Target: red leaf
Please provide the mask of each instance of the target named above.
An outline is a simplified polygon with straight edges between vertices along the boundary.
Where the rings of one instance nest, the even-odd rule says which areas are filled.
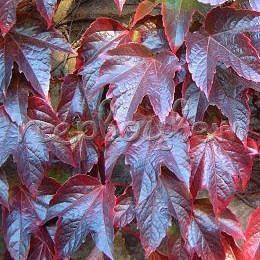
[[[9,32],[9,31],[15,23],[16,21],[16,12],[17,0],[0,0],[0,29],[3,35],[4,34],[5,34]]]
[[[92,140],[88,140],[85,133],[79,133],[71,139],[71,141],[73,152],[75,164],[75,167],[74,172],[77,174],[85,174],[91,171],[91,170],[95,164],[97,164],[98,160],[98,156],[97,149],[93,143]]]
[[[215,131],[214,133],[206,135],[196,135],[191,138],[191,158],[192,164],[193,186],[198,191],[200,187],[208,189],[209,197],[213,205],[214,211],[216,215],[219,215],[222,210],[228,205],[237,190],[238,190],[240,181],[241,180],[244,189],[251,175],[252,159],[248,151],[237,137],[230,130],[228,126],[222,126]]]
[[[134,26],[137,22],[141,20],[146,16],[151,13],[154,8],[162,1],[159,0],[145,0],[138,4],[138,5],[136,9],[135,15],[133,19],[132,26]]]
[[[54,15],[55,10],[58,0],[36,0],[36,2],[37,8],[40,13],[44,18],[46,21],[49,28],[52,24],[52,19]]]
[[[218,227],[215,223],[215,219],[212,208],[209,202],[205,200],[198,200],[195,204],[193,210],[193,215],[192,220],[188,228],[187,240],[192,249],[194,249],[198,256],[204,260],[211,259],[217,259],[221,260],[225,259],[224,249],[221,243],[220,238],[220,233]]]
[[[10,206],[8,206],[9,194],[9,184],[8,184],[5,172],[1,169],[0,170],[0,203],[7,208]]]
[[[24,185],[34,194],[36,193],[39,186],[44,176],[46,169],[47,162],[49,161],[49,155],[47,145],[39,129],[34,125],[28,124],[25,128],[22,135],[22,139],[19,145],[13,155],[15,161],[17,165],[17,170],[20,177]]]
[[[9,32],[16,22],[16,8],[19,1],[15,0],[0,0],[0,31],[1,29],[3,35]],[[44,18],[46,21],[49,27],[51,26],[53,17],[57,2],[57,0],[35,0],[36,2],[37,8],[40,13]]]
[[[59,117],[64,121],[71,123],[73,122],[74,117],[78,116],[81,118],[80,119],[84,120],[88,119],[88,106],[86,96],[83,85],[81,77],[72,74],[67,76],[66,77],[62,85],[61,92],[60,102],[57,109],[59,114]]]
[[[0,141],[1,145],[0,154],[0,166],[4,163],[12,152],[17,148],[20,136],[18,126],[12,122],[10,118],[4,110],[3,106],[1,106],[0,109]]]
[[[78,55],[77,62],[80,69],[79,74],[82,75],[83,81],[83,87],[85,90],[85,94],[91,92],[99,76],[99,70],[101,66],[104,61],[104,55],[107,51],[112,49],[116,47],[121,43],[127,41],[129,37],[129,33],[127,29],[118,22],[112,19],[108,18],[99,18],[94,22],[93,22],[83,35],[81,41],[81,46],[78,51]],[[99,103],[102,93],[93,95],[86,95],[89,106],[91,113],[96,112],[98,103]]]
[[[144,96],[148,95],[149,98],[155,112],[163,123],[165,120],[171,109],[173,101],[174,89],[175,85],[173,79],[176,71],[180,69],[180,65],[175,55],[169,52],[162,52],[156,55],[154,54],[148,49],[139,44],[129,43],[131,44],[122,45],[108,52],[108,58],[102,66],[100,72],[100,77],[98,83],[95,87],[95,92],[94,90],[89,93],[89,96],[94,94],[101,87],[111,83],[110,88],[107,96],[112,98],[111,108],[115,119],[119,126],[120,130],[123,130],[123,124],[131,120],[134,113],[136,111]]]
[[[220,214],[220,215],[218,219],[218,225],[220,230],[231,236],[235,239],[241,239],[245,240],[245,237],[240,223],[238,218],[227,208]]]
[[[204,7],[196,1],[192,0],[167,0],[162,2],[162,13],[165,30],[171,49],[175,52],[183,43],[186,32],[187,33],[193,13],[198,10]]]
[[[116,5],[117,5],[118,9],[119,9],[120,13],[122,13],[124,4],[125,4],[126,0],[114,0]]]
[[[252,46],[249,40],[243,33],[246,32],[254,32],[259,31],[260,18],[257,12],[245,10],[237,10],[228,7],[224,8],[218,8],[214,9],[207,15],[205,23],[205,31],[190,33],[187,36],[187,57],[189,65],[189,69],[192,74],[192,77],[200,89],[204,91],[207,96],[209,96],[211,91],[214,76],[218,62],[223,62],[226,66],[230,66],[241,76],[245,78],[256,82],[260,82],[260,65],[259,56],[255,49]]]
[[[229,0],[197,0],[200,2],[205,4],[218,5],[222,4],[228,1]]]
[[[183,236],[186,235],[190,220],[191,208],[191,197],[186,187],[171,174],[173,173],[162,174],[156,186],[150,195],[144,200],[137,204],[136,214],[137,222],[137,226],[140,231],[140,238],[147,255],[154,251],[160,244],[162,240],[166,235],[167,230],[171,223],[171,217],[174,217],[178,222]]]
[[[29,93],[28,92],[28,84],[22,77],[17,74],[15,75],[14,75],[10,84],[8,88],[4,102],[4,106],[6,111],[9,115],[13,122],[18,123],[16,124],[20,125],[27,120],[28,97]]]
[[[131,195],[129,191],[126,192],[117,198],[116,203],[115,209],[114,224],[117,227],[123,227],[131,223],[131,222],[135,217],[135,206],[134,199]]]
[[[256,0],[249,0],[249,2],[253,10],[260,12],[260,2]]]
[[[260,207],[259,207],[253,211],[250,215],[245,234],[246,238],[246,240],[243,249],[245,259],[251,260],[255,259],[259,259],[260,255]]]
[[[15,187],[12,191],[13,196],[10,203],[10,210],[4,210],[4,217],[3,228],[5,241],[9,252],[14,259],[26,258],[29,252],[31,234],[37,230],[39,225],[43,223],[45,219],[49,202],[51,199],[53,194],[55,194],[59,186],[54,180],[47,178],[49,179],[44,179],[43,184],[39,188],[39,195],[35,199],[26,191],[24,187]],[[48,242],[46,238],[46,243]]]
[[[49,211],[49,218],[59,216],[58,225],[55,237],[55,244],[59,258],[69,256],[84,242],[86,236],[91,233],[97,247],[101,250],[108,256],[112,258],[113,226],[114,189],[112,185],[108,184],[104,186],[100,184],[98,180],[85,175],[76,175],[69,179],[58,191],[51,203],[51,207]]]
[[[46,31],[39,21],[28,18],[23,18],[23,21],[18,23],[4,38],[0,36],[0,56],[1,70],[0,77],[1,87],[0,91],[2,92],[6,90],[10,81],[13,64],[15,61],[18,65],[21,72],[22,71],[33,87],[41,96],[46,97],[48,96],[51,66],[51,51],[56,50],[66,52],[72,52],[70,45],[66,42],[60,33],[56,30]]]
[[[26,258],[29,252],[30,240],[31,234],[33,230],[36,226],[37,219],[37,215],[30,199],[23,189],[16,188],[14,192],[14,196],[12,199],[10,206],[10,211],[4,210],[4,216],[3,229],[5,242],[8,250],[13,258],[16,259]]]
[[[228,119],[232,129],[239,139],[243,141],[247,138],[249,127],[250,115],[250,111],[248,103],[247,90],[245,89],[254,85],[254,83],[239,77],[239,76],[230,69],[224,69],[219,67],[216,72],[209,99],[210,104],[215,105],[220,108],[222,112]]]
[[[156,180],[157,180],[161,165],[165,165],[182,181],[189,187],[190,171],[190,166],[188,160],[188,151],[189,149],[188,138],[190,134],[190,129],[188,123],[176,113],[172,112],[167,118],[165,124],[160,123],[158,118],[152,118],[141,116],[131,123],[128,127],[128,131],[123,135],[118,134],[115,127],[111,126],[110,132],[107,136],[107,147],[105,154],[107,175],[110,176],[116,162],[120,155],[124,154],[126,162],[130,166],[133,183],[133,189],[136,200],[136,203],[140,203],[147,198],[148,198],[157,185]]]
[[[46,102],[46,100],[35,96],[29,98],[29,107],[28,114],[31,119],[37,124],[44,134],[43,136],[49,149],[58,159],[67,164],[74,165],[74,160],[72,151],[70,143],[67,139],[66,136],[69,126],[65,123],[64,123],[58,118],[58,114],[54,111],[50,104]]]

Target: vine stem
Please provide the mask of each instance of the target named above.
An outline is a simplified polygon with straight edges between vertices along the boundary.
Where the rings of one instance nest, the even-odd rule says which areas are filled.
[[[102,150],[100,150],[99,154],[98,165],[98,169],[101,183],[104,185],[106,182],[105,170],[105,166],[104,151]]]

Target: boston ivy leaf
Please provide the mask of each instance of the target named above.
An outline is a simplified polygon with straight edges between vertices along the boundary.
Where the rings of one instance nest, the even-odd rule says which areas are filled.
[[[188,152],[189,146],[187,141],[190,134],[190,129],[188,123],[176,113],[172,113],[167,117],[165,125],[159,122],[158,118],[152,118],[141,116],[131,123],[128,127],[128,131],[123,135],[116,133],[115,128],[111,127],[110,132],[106,138],[107,148],[105,152],[106,166],[107,174],[110,175],[119,156],[123,154],[125,155],[126,164],[130,165],[130,168],[133,181],[133,187],[134,195],[136,199],[136,203],[140,203],[144,200],[148,198],[157,185],[156,180],[157,180],[161,165],[167,166],[181,180],[189,187],[190,171],[190,167],[188,161]]]
[[[131,222],[135,217],[135,204],[134,199],[129,190],[128,191],[118,197],[117,197],[116,201],[114,221],[114,225],[117,227],[123,227],[131,223]]]
[[[0,108],[0,145],[1,143],[0,150],[0,166],[4,163],[12,152],[17,148],[20,137],[19,130],[16,124],[13,123],[8,115],[5,111],[2,105]]]
[[[204,116],[205,111],[206,111],[209,104],[209,103],[206,96],[204,92],[199,89],[194,82],[190,82],[186,77],[186,79],[183,85],[183,95],[185,100],[185,104],[183,108],[183,116],[186,118],[193,124],[196,122],[202,121]]]
[[[19,1],[17,0],[0,0],[0,30],[2,31],[2,35],[8,33],[15,23],[16,21],[16,8]],[[36,4],[38,10],[42,16],[46,21],[49,27],[51,26],[54,13],[57,2],[57,0],[35,0]]]
[[[29,252],[30,240],[31,234],[36,226],[37,216],[35,210],[28,194],[21,188],[15,188],[14,192],[14,196],[11,201],[10,206],[10,210],[4,210],[4,218],[3,227],[4,237],[7,248],[11,255],[15,259],[25,259]]]
[[[239,76],[230,69],[224,69],[219,67],[216,72],[209,99],[210,104],[217,106],[228,119],[232,129],[236,134],[242,141],[246,139],[249,128],[250,115],[250,111],[248,103],[247,90],[246,88],[250,87],[254,85],[254,83],[239,77]]]
[[[207,189],[209,193],[209,197],[212,203],[216,215],[219,215],[224,208],[228,205],[237,190],[241,179],[243,189],[245,188],[247,183],[250,178],[250,174],[252,165],[252,159],[247,149],[243,145],[241,141],[235,136],[228,126],[222,126],[215,131],[214,133],[206,135],[194,135],[191,139],[191,158],[192,164],[193,186],[197,191],[201,187]]]
[[[52,20],[55,10],[58,0],[36,0],[36,5],[38,10],[42,16],[46,21],[49,28],[52,24]]]
[[[16,12],[17,0],[0,0],[0,29],[3,35],[4,34],[5,34],[9,32],[9,31],[15,23],[16,21]]]
[[[43,184],[39,188],[39,194],[36,198],[31,196],[28,192],[25,187],[14,187],[11,192],[12,196],[10,202],[10,210],[4,210],[4,221],[3,225],[4,237],[9,252],[14,259],[25,259],[29,252],[30,240],[32,233],[36,232],[45,219],[48,206],[53,194],[55,194],[59,186],[54,180],[47,178],[43,180]],[[41,234],[42,238],[47,236]],[[44,243],[48,243],[47,238]]]
[[[218,219],[218,225],[220,230],[231,236],[235,239],[240,239],[245,240],[245,237],[239,220],[227,207],[220,215]]]
[[[84,242],[86,236],[90,233],[96,244],[96,246],[108,256],[112,258],[113,230],[113,225],[114,189],[111,184],[101,185],[97,179],[84,175],[76,175],[69,179],[58,191],[51,202],[51,206],[49,212],[49,217],[59,216],[57,230],[55,236],[55,244],[59,258],[69,256]]]
[[[244,243],[243,250],[245,259],[253,260],[254,259],[258,259],[260,256],[260,207],[259,207],[253,211],[250,216],[249,219],[246,230],[245,234],[246,238],[245,245]]]
[[[75,174],[86,174],[91,171],[91,170],[96,163],[97,165],[98,159],[98,155],[97,150],[91,139],[86,136],[87,134],[83,132],[79,132],[78,134],[71,138],[70,142],[71,142],[72,149],[75,163],[74,170]]]
[[[152,12],[153,9],[160,3],[161,3],[161,0],[145,0],[138,4],[138,7],[137,5],[136,10],[135,15],[133,19],[132,26],[133,26],[139,21]]]
[[[207,199],[202,199],[196,201],[194,205],[192,219],[188,228],[187,241],[192,249],[196,252],[198,256],[204,260],[209,259],[214,259],[218,260],[225,259],[225,254],[224,249],[221,243],[220,236],[220,232],[218,227],[215,222],[215,217],[211,206]]]
[[[10,81],[11,73],[14,61],[18,64],[20,71],[22,71],[33,87],[41,96],[46,97],[48,94],[50,77],[51,61],[51,51],[56,50],[66,52],[73,52],[70,46],[56,30],[46,31],[43,25],[36,20],[27,18],[17,24],[4,38],[0,36],[0,61],[1,71],[0,76],[1,88],[1,92],[5,91]]]
[[[9,185],[7,181],[6,175],[4,171],[5,170],[0,169],[0,204],[6,207],[6,208],[10,207],[8,206],[9,194]]]
[[[249,0],[250,6],[251,6],[253,10],[260,12],[260,2],[256,0]]]
[[[174,88],[174,83],[173,78],[177,70],[180,70],[180,65],[176,56],[168,51],[165,51],[158,54],[153,54],[150,50],[139,44],[131,43],[129,44],[121,45],[107,53],[108,57],[104,64],[102,66],[100,72],[100,77],[94,89],[88,93],[89,96],[95,94],[99,88],[110,83],[110,88],[107,96],[112,98],[111,108],[115,119],[119,126],[120,130],[123,130],[123,124],[131,120],[134,113],[136,111],[144,96],[148,96],[155,112],[163,123],[170,111],[173,102]]]
[[[49,149],[58,159],[67,164],[74,165],[73,155],[70,143],[67,139],[66,135],[69,127],[66,123],[60,120],[57,113],[53,110],[52,106],[44,99],[35,96],[29,98],[29,107],[28,114],[31,119],[37,124],[44,134],[43,136]]]
[[[218,5],[222,4],[228,1],[229,0],[197,0],[200,2],[205,4]]]
[[[62,85],[60,102],[57,109],[59,114],[59,117],[64,121],[71,123],[73,122],[74,117],[79,116],[81,120],[86,120],[88,117],[88,106],[85,94],[85,90],[84,90],[81,77],[76,75],[71,74],[66,77]]]
[[[27,119],[28,97],[29,94],[28,89],[28,84],[25,79],[20,76],[20,75],[17,74],[12,77],[12,80],[8,88],[4,102],[4,107],[6,111],[9,115],[13,122],[17,123],[17,125],[21,125],[23,122],[25,123]]]
[[[132,28],[130,32],[131,34],[131,41],[136,42],[140,43],[149,49],[155,52],[165,51],[166,50],[170,50],[169,46],[164,30],[162,21],[161,16],[157,15],[158,16],[149,16],[143,19],[139,22]]]
[[[159,182],[147,199],[143,200],[138,206],[137,211],[137,225],[140,232],[140,238],[143,246],[146,252],[146,255],[150,255],[160,244],[162,240],[165,236],[167,230],[170,225],[171,217],[168,211],[168,202],[167,193],[160,182]]]
[[[20,177],[24,185],[34,194],[36,193],[39,186],[44,176],[46,169],[47,162],[49,161],[49,157],[48,148],[46,143],[40,131],[36,126],[32,124],[28,124],[23,131],[22,135],[22,139],[18,146],[16,151],[13,152],[14,159],[17,165],[17,170]]]
[[[260,23],[260,18],[257,12],[246,10],[237,10],[227,7],[225,8],[218,8],[214,9],[207,15],[205,23],[205,31],[190,33],[187,34],[187,57],[189,65],[189,69],[192,74],[192,77],[200,89],[204,91],[207,96],[209,96],[212,86],[214,76],[218,62],[223,62],[227,67],[231,66],[239,75],[245,78],[256,82],[260,82],[260,63],[258,53],[252,46],[248,38],[242,32],[252,32],[259,31]]]
[[[127,0],[114,0],[116,5],[117,5],[118,8],[121,13],[122,13],[123,7],[126,1]]]
[[[185,35],[189,28],[190,23],[193,13],[197,10],[201,9],[204,6],[196,0],[166,0],[162,2],[162,13],[165,30],[171,49],[175,52],[183,43]]]
[[[91,24],[82,37],[81,42],[81,46],[78,51],[78,58],[77,62],[80,69],[79,74],[82,75],[83,81],[83,85],[86,93],[90,92],[94,86],[99,76],[99,70],[104,60],[103,56],[107,51],[112,49],[116,47],[123,42],[128,41],[129,37],[129,31],[123,26],[118,22],[112,19],[106,18],[99,18]],[[86,95],[90,110],[92,113],[97,111],[97,106],[100,99],[102,93],[97,94],[93,95]]]
[[[30,250],[28,256],[28,260],[42,260],[42,259],[46,260],[50,260],[54,259],[54,253],[55,255],[54,248],[54,243],[47,230],[45,227],[41,227],[37,232],[37,233],[32,236],[30,243]]]

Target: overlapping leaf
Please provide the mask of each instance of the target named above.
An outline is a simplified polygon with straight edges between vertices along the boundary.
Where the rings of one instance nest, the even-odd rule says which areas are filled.
[[[114,188],[111,184],[101,185],[97,179],[84,175],[76,175],[68,180],[59,190],[51,202],[51,206],[49,212],[49,218],[59,216],[59,219],[57,229],[55,236],[55,244],[59,257],[63,257],[70,256],[84,241],[86,236],[90,233],[95,242],[97,247],[104,252],[107,256],[112,257],[113,227]]]
[[[44,140],[48,146],[49,150],[59,159],[63,162],[74,166],[74,161],[70,143],[67,138],[67,132],[69,129],[69,125],[60,120],[57,113],[53,109],[49,103],[44,99],[35,96],[29,98],[29,104],[28,115],[39,127],[42,131]]]
[[[124,154],[126,159],[126,163],[130,165],[133,182],[133,189],[137,203],[140,203],[147,198],[153,191],[157,184],[158,173],[160,172],[160,166],[163,165],[167,166],[174,174],[188,186],[189,186],[190,173],[190,168],[188,160],[188,151],[189,149],[188,138],[190,134],[190,129],[188,123],[176,113],[172,113],[167,117],[165,125],[159,122],[158,118],[152,118],[141,116],[134,121],[128,126],[128,130],[123,136],[117,133],[115,127],[111,126],[110,132],[107,136],[107,148],[105,154],[107,174],[110,175],[119,156]]]
[[[46,31],[39,21],[24,17],[4,38],[0,36],[0,95],[7,90],[9,84],[11,79],[12,70],[14,62],[18,63],[19,70],[23,72],[27,79],[32,85],[32,86],[41,96],[46,97],[48,96],[50,76],[51,66],[51,51],[56,50],[66,52],[72,52],[70,45],[66,42],[60,33],[56,30]]]
[[[252,165],[252,159],[249,154],[249,151],[244,147],[242,143],[227,126],[222,126],[213,133],[206,135],[196,135],[191,138],[191,158],[192,164],[193,186],[197,191],[201,187],[207,189],[209,193],[209,197],[213,205],[215,214],[219,215],[222,210],[226,207],[231,200],[234,194],[238,190],[241,180],[242,184],[242,187],[245,188],[247,183],[250,178],[250,174]]]
[[[243,248],[244,255],[245,259],[253,260],[254,259],[258,259],[260,256],[260,207],[259,207],[253,211],[250,216],[249,219],[247,226],[245,235],[246,237],[246,241]]]
[[[47,164],[49,160],[49,155],[48,148],[43,136],[40,132],[39,128],[32,124],[28,124],[23,131],[21,139],[22,139],[17,148],[13,154],[14,159],[17,165],[17,170],[20,177],[25,186],[34,194],[37,193],[37,190],[41,183],[44,177],[46,170]]]
[[[45,218],[49,202],[53,194],[57,191],[58,185],[54,180],[49,179],[45,179],[42,186],[39,189],[39,197],[33,198],[24,187],[15,187],[12,191],[13,196],[10,203],[10,210],[4,209],[4,217],[3,230],[4,232],[6,245],[11,255],[14,259],[23,259],[27,257],[29,253],[30,245],[30,240],[32,233],[37,231],[38,226],[42,223]]]
[[[8,33],[16,22],[16,8],[19,2],[18,0],[1,0],[0,3],[0,30],[2,31],[2,35]],[[52,20],[57,2],[57,0],[34,0],[36,1],[36,5],[38,10],[45,19],[49,27],[52,23]]]
[[[123,7],[126,1],[127,0],[114,0],[116,5],[117,5],[118,8],[121,13],[122,13]]]
[[[243,33],[246,32],[256,32],[260,30],[260,18],[258,13],[246,10],[234,10],[236,9],[225,7],[227,8],[217,8],[208,13],[205,22],[205,31],[190,33],[187,36],[187,40],[186,44],[187,48],[187,57],[189,65],[189,69],[192,74],[193,79],[201,90],[205,92],[206,96],[209,96],[211,91],[213,80],[217,65],[221,62],[227,66],[231,66],[236,71],[238,75],[252,81],[259,82],[260,80],[260,64],[258,52],[254,49],[249,40]]]
[[[13,152],[14,152],[18,145],[20,139],[20,135],[18,126],[12,122],[10,118],[1,105],[0,110],[0,142],[1,146],[0,153],[0,165],[2,165]]]
[[[99,74],[99,70],[104,60],[103,56],[107,51],[112,49],[116,47],[123,42],[128,41],[129,36],[129,32],[126,27],[123,26],[118,22],[112,19],[106,18],[99,18],[94,22],[93,22],[83,35],[81,41],[81,46],[78,51],[78,64],[80,68],[79,74],[82,75],[83,81],[83,86],[90,110],[92,113],[97,111],[97,106],[99,101],[101,97],[101,93],[95,93],[94,96],[87,93],[91,92],[98,78]]]
[[[92,95],[96,92],[103,86],[110,83],[110,88],[108,96],[112,98],[111,108],[113,112],[114,117],[122,131],[123,128],[123,124],[131,120],[135,111],[136,111],[144,96],[148,96],[155,112],[163,123],[170,112],[173,101],[174,89],[174,83],[173,78],[176,71],[180,69],[177,57],[173,54],[167,51],[157,54],[153,54],[150,50],[139,44],[131,43],[130,44],[122,45],[106,53],[109,55],[106,61],[102,66],[100,72],[100,77],[95,87],[88,95]]]

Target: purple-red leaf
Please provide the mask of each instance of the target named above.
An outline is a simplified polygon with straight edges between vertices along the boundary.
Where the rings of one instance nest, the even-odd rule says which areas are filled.
[[[76,75],[71,74],[66,77],[62,85],[60,102],[58,106],[58,112],[59,116],[62,120],[67,122],[72,123],[74,118],[78,116],[80,119],[85,120],[88,118],[88,107],[87,100],[85,94],[81,77]]]
[[[194,204],[192,219],[188,228],[187,241],[192,249],[194,249],[198,256],[204,260],[211,259],[217,260],[221,260],[225,259],[225,254],[224,249],[221,243],[220,236],[220,232],[218,227],[215,221],[215,217],[211,206],[207,199],[199,200]]]
[[[111,184],[101,185],[97,179],[84,175],[76,175],[69,179],[58,191],[51,202],[51,206],[49,212],[49,218],[59,216],[57,230],[55,236],[55,245],[59,257],[63,257],[70,256],[84,241],[87,236],[90,232],[96,244],[96,246],[108,256],[112,258],[113,230],[114,187]]]
[[[10,84],[10,85],[7,90],[6,95],[4,102],[4,107],[6,111],[9,115],[13,122],[14,122],[18,125],[22,125],[21,124],[26,122],[27,118],[28,98],[29,93],[28,92],[28,84],[22,77],[18,75],[14,75]]]
[[[2,105],[0,108],[0,145],[1,143],[0,150],[0,166],[4,163],[12,152],[17,148],[20,137],[19,130],[16,124],[13,123],[8,115],[5,111]]]
[[[180,69],[180,65],[176,56],[170,52],[166,51],[157,54],[153,54],[150,50],[139,44],[131,43],[130,44],[122,45],[108,52],[108,58],[102,66],[100,72],[100,77],[96,86],[89,94],[89,96],[97,92],[98,89],[110,83],[110,88],[107,96],[112,98],[111,108],[115,119],[119,126],[120,130],[123,130],[123,125],[132,119],[133,115],[144,97],[144,96],[148,96],[155,112],[163,123],[170,111],[173,102],[175,85],[173,79],[176,71]]]
[[[52,20],[55,10],[58,0],[36,0],[36,5],[38,10],[42,16],[46,21],[49,28],[52,24]]]
[[[133,182],[133,189],[136,200],[136,203],[140,203],[144,200],[148,198],[157,185],[157,180],[161,165],[165,165],[182,181],[189,187],[190,171],[190,166],[188,160],[188,151],[189,149],[188,138],[190,134],[190,129],[187,121],[174,112],[167,117],[165,125],[159,122],[158,118],[153,118],[141,116],[134,121],[128,126],[128,130],[123,136],[116,132],[116,127],[111,126],[110,132],[107,136],[107,148],[105,154],[107,175],[110,175],[116,162],[120,155],[124,154],[126,162],[130,166]]]
[[[83,82],[83,86],[85,90],[85,94],[88,102],[89,108],[92,113],[97,111],[97,106],[101,97],[102,92],[94,95],[87,95],[93,88],[99,76],[99,70],[101,66],[104,61],[104,55],[107,51],[112,49],[116,47],[121,43],[129,40],[129,31],[123,26],[118,22],[112,19],[108,18],[99,18],[94,22],[93,22],[83,35],[81,41],[81,46],[78,51],[78,64],[80,68],[79,74],[82,75]]]
[[[260,207],[259,207],[253,211],[250,215],[245,234],[246,238],[246,239],[245,243],[243,247],[243,251],[245,259],[251,260],[260,258]]]
[[[197,0],[200,2],[205,4],[218,5],[222,4],[228,1],[229,0]]]
[[[9,194],[9,184],[8,184],[5,172],[1,169],[0,170],[0,204],[1,204],[7,208],[10,206],[8,206]]]
[[[2,92],[6,91],[11,78],[12,67],[14,62],[18,63],[19,68],[24,74],[33,87],[41,96],[46,97],[48,96],[51,66],[51,54],[53,50],[56,50],[66,52],[72,52],[70,45],[64,39],[60,33],[56,30],[46,31],[42,25],[37,20],[33,20],[29,18],[24,18],[23,21],[18,23],[4,38],[0,36],[0,67],[1,71],[0,76],[0,91]]]
[[[195,188],[195,192],[200,189],[200,187],[207,189],[209,193],[209,197],[212,203],[216,215],[219,215],[224,208],[228,205],[238,188],[239,188],[240,180],[244,189],[250,177],[252,164],[252,160],[248,150],[244,147],[242,142],[238,139],[228,126],[222,126],[215,131],[214,133],[205,135],[194,135],[191,139],[191,153],[193,188]]]
[[[114,0],[116,5],[117,5],[118,9],[119,9],[120,13],[122,13],[123,7],[126,1],[127,0]]]
[[[175,52],[183,43],[185,35],[188,31],[191,19],[194,12],[202,7],[202,4],[198,3],[198,1],[194,0],[166,0],[162,2],[162,13],[165,30],[171,49]]]
[[[245,32],[256,32],[260,30],[260,17],[257,12],[246,10],[234,10],[236,9],[226,7],[213,9],[207,16],[205,22],[205,31],[190,33],[188,33],[186,42],[187,48],[187,58],[189,65],[189,69],[192,74],[192,77],[200,89],[204,91],[207,96],[209,96],[211,91],[214,75],[216,71],[216,67],[220,61],[227,66],[231,66],[236,71],[238,75],[252,81],[259,82],[260,80],[260,62],[258,53],[251,44],[248,37],[243,34]]]
[[[4,209],[4,221],[3,225],[4,237],[7,248],[11,255],[15,259],[25,259],[29,252],[30,240],[31,234],[33,230],[36,226],[37,219],[37,215],[31,200],[27,193],[23,189],[17,188],[13,191],[14,195],[10,204],[10,210]]]
[[[5,34],[9,32],[9,31],[15,23],[16,21],[16,12],[17,0],[0,0],[0,29],[3,35],[4,34]]]
[[[13,155],[15,161],[17,165],[17,170],[20,177],[23,183],[33,194],[37,193],[37,190],[40,185],[43,178],[46,170],[46,166],[49,160],[48,148],[43,136],[39,129],[33,124],[28,124],[23,131],[22,135],[22,139]]]
[[[260,12],[260,2],[257,0],[249,0],[250,5],[253,10]]]
[[[29,252],[30,240],[32,233],[36,231],[40,225],[44,222],[46,215],[49,202],[59,187],[58,183],[52,179],[46,178],[43,183],[39,188],[39,194],[35,199],[28,193],[24,187],[15,187],[12,191],[13,197],[11,198],[9,211],[6,209],[4,209],[4,220],[3,224],[4,238],[9,252],[14,259],[25,259]],[[45,234],[43,232],[40,236],[45,237],[45,243],[49,244]]]
[[[67,123],[63,123],[59,118],[57,113],[53,109],[49,103],[44,99],[35,96],[29,98],[29,107],[28,114],[31,119],[37,124],[44,134],[43,136],[48,146],[50,151],[60,160],[65,163],[72,165],[74,165],[73,155],[70,143],[67,139],[66,136],[69,127]]]

